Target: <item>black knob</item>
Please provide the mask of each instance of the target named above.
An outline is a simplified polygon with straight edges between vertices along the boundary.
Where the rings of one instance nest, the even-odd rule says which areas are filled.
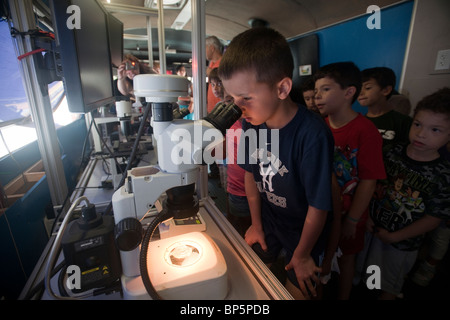
[[[98,227],[103,223],[103,219],[101,215],[96,213],[96,208],[94,204],[89,204],[87,207],[83,207],[81,216],[77,221],[80,228],[80,229],[84,230],[88,230],[93,229]]]
[[[143,229],[140,221],[134,218],[127,218],[120,221],[115,227],[115,238],[116,244],[119,250],[124,251],[131,251],[138,247],[142,241],[143,233]]]

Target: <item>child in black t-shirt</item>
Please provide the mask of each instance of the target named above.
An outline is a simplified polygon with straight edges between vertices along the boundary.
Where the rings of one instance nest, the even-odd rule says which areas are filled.
[[[443,221],[450,218],[450,163],[439,155],[439,149],[450,141],[450,88],[444,88],[431,95],[426,97],[419,102],[415,111],[412,125],[409,134],[409,144],[398,144],[386,153],[384,158],[387,176],[386,180],[379,181],[375,195],[371,203],[369,229],[372,233],[371,241],[367,243],[365,249],[367,253],[364,270],[369,266],[374,265],[379,266],[381,273],[381,299],[394,299],[401,291],[406,274],[410,271],[414,264],[425,233],[434,229]]]
[[[368,111],[366,117],[373,122],[378,129],[383,139],[383,149],[389,148],[387,146],[401,142],[407,143],[409,130],[412,122],[411,117],[402,114],[392,109],[387,100],[392,96],[396,81],[396,76],[392,69],[385,67],[377,67],[363,70],[361,73],[362,79],[362,87],[357,101],[363,106],[368,107]]]

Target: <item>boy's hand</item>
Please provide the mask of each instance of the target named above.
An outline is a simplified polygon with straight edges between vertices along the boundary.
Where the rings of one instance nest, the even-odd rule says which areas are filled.
[[[316,284],[320,281],[317,275],[318,273],[323,272],[321,268],[316,266],[314,261],[310,255],[308,258],[299,258],[294,255],[288,265],[285,266],[286,271],[293,269],[295,273],[303,296],[307,299],[310,298],[309,291],[313,297],[318,296],[314,285],[313,284],[312,279]]]
[[[378,228],[375,234],[383,243],[389,244],[395,242],[397,242],[395,238],[394,237],[394,233],[390,232],[387,230],[382,228]]]
[[[267,246],[265,242],[265,236],[262,227],[256,227],[252,224],[247,231],[245,235],[245,240],[249,246],[251,246],[256,243],[260,244],[262,249],[265,251],[267,250]]]

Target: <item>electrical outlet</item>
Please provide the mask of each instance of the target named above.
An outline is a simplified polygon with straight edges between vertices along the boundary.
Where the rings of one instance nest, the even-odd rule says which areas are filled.
[[[438,51],[437,56],[435,67],[435,71],[444,70],[450,69],[450,49],[446,49],[448,50],[442,50]]]

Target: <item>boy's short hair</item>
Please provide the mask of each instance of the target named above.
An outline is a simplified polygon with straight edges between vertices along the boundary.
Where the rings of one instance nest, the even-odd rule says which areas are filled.
[[[310,77],[304,82],[302,84],[300,89],[302,93],[306,92],[307,91],[314,91],[315,89],[315,82],[312,77]]]
[[[332,79],[339,84],[342,89],[345,89],[352,86],[356,88],[356,91],[351,103],[354,103],[359,95],[362,85],[361,77],[361,73],[358,67],[352,62],[338,62],[326,65],[320,68],[314,76],[314,81],[327,77]]]
[[[370,68],[366,69],[361,72],[362,82],[370,81],[370,79],[374,79],[382,89],[387,88],[385,87],[391,86],[392,88],[391,93],[385,98],[388,99],[391,97],[394,92],[396,83],[396,76],[393,70],[389,68],[385,67],[376,67],[374,68]]]
[[[272,86],[281,80],[286,77],[292,78],[293,74],[294,64],[292,54],[289,46],[285,38],[278,32],[270,28],[262,27],[254,27],[236,36],[231,42],[221,60],[219,67],[219,75],[222,80],[230,79],[234,73],[242,71],[250,71],[255,73],[257,82],[266,83]]]
[[[210,72],[208,77],[208,81],[211,82],[213,80],[219,82],[221,82],[221,80],[218,73],[218,68],[212,68]]]
[[[414,117],[420,111],[427,110],[432,112],[446,115],[449,120],[450,118],[450,87],[445,87],[427,96],[420,100],[416,107],[414,111]]]

